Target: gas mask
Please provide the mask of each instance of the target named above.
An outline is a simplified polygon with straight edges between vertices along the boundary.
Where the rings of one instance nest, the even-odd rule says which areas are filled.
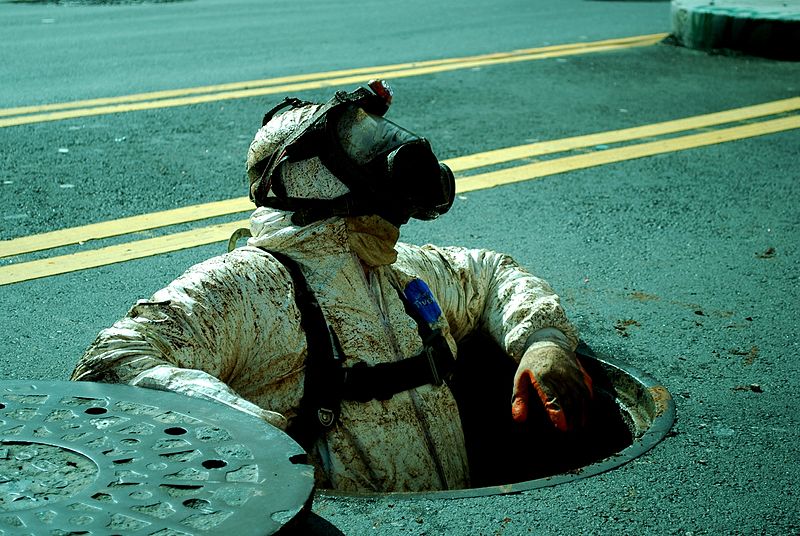
[[[399,227],[411,218],[429,220],[447,212],[453,203],[455,187],[452,171],[437,160],[428,141],[384,117],[391,102],[391,92],[383,81],[372,81],[369,89],[362,87],[351,93],[340,91],[324,105],[288,98],[266,113],[262,125],[267,125],[281,110],[317,106],[313,113],[308,114],[268,155],[250,165],[251,188],[250,197],[257,205],[292,211],[293,224],[302,225],[334,216],[358,216],[376,214]],[[294,197],[287,194],[284,182],[289,164],[316,158],[347,188],[347,192],[329,199]]]

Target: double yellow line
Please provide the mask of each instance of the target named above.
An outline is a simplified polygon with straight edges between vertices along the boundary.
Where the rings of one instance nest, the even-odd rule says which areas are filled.
[[[470,68],[475,68],[581,54],[610,51],[652,45],[664,39],[668,34],[653,34],[625,38],[524,49],[506,52],[464,57],[386,65],[273,78],[199,87],[143,93],[117,97],[92,99],[61,103],[0,109],[0,128],[83,117],[199,104],[225,100],[248,98],[274,94],[286,94],[329,87],[339,87],[362,83],[374,78],[395,79]]]
[[[800,97],[636,127],[510,147],[447,160],[456,175],[472,170],[511,163],[520,165],[457,178],[457,193],[463,193],[601,165],[800,128],[800,115],[788,115],[800,110]],[[363,82],[372,78],[400,78],[461,69],[651,45],[665,38],[665,33],[589,43],[561,45],[502,53],[311,74],[202,87],[36,106],[0,109],[0,127],[5,127],[80,117],[177,106],[279,93],[288,93]],[[246,220],[233,223],[221,224],[69,254],[0,266],[0,286],[226,241],[234,229],[248,224]],[[98,223],[3,241],[0,245],[0,258],[15,256],[212,218],[247,212],[255,207],[244,197]],[[542,161],[530,161],[536,157],[587,149],[591,151]],[[606,146],[637,140],[641,142],[612,148]],[[759,120],[750,124],[740,123]]]
[[[458,194],[607,164],[716,144],[800,128],[800,97],[636,127],[510,147],[446,160],[455,173],[517,161],[527,162],[534,157],[584,149],[596,149],[588,153],[576,154],[458,178],[456,184]],[[4,285],[101,266],[214,243],[226,241],[234,229],[248,225],[245,221],[213,225],[187,231],[64,255],[0,267],[0,285]],[[254,208],[247,198],[238,198],[88,225],[5,241],[0,246],[0,257],[6,257],[199,220],[249,211]],[[611,148],[597,149],[610,144],[649,139],[653,140]],[[687,133],[680,136],[652,139],[677,133]]]

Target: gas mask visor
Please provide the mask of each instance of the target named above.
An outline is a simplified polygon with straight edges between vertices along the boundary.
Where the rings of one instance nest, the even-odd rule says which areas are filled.
[[[327,124],[326,152],[321,157],[323,162],[359,199],[362,211],[376,213],[398,226],[412,219],[431,220],[447,212],[453,204],[455,184],[452,172],[446,165],[440,164],[427,140],[383,117],[369,112],[356,104],[350,104],[331,111]]]

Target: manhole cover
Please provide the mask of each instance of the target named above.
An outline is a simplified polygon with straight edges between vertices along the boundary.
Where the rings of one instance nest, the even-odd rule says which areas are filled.
[[[32,534],[139,534],[151,536],[178,536],[236,531],[237,536],[273,534],[297,516],[310,502],[314,485],[313,468],[306,464],[303,450],[283,432],[263,422],[220,405],[171,393],[120,385],[79,382],[45,382],[1,381],[0,386],[0,536]]]

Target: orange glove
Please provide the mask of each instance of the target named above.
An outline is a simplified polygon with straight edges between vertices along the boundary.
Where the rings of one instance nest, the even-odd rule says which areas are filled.
[[[527,349],[520,362],[515,375],[512,402],[512,416],[515,422],[521,423],[527,420],[529,409],[529,393],[532,386],[541,401],[550,420],[558,430],[567,431],[586,424],[588,412],[588,404],[593,395],[592,380],[583,368],[573,352],[568,351],[552,342],[536,342]]]

